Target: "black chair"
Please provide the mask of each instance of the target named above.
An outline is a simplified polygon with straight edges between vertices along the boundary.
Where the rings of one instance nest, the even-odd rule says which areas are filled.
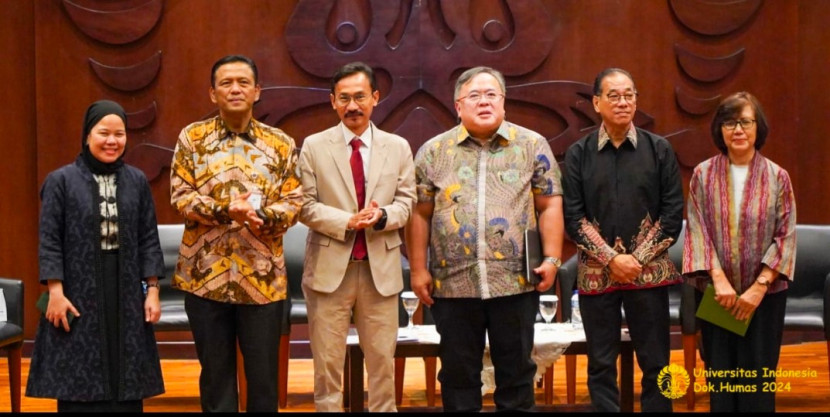
[[[558,315],[560,322],[567,322],[571,320],[571,302],[570,298],[576,288],[577,268],[577,255],[573,255],[572,257],[565,261],[559,269],[557,279],[557,286],[560,297],[559,308],[560,310]],[[575,400],[576,370],[576,355],[564,355],[566,362],[566,400],[567,404],[574,404]],[[550,394],[548,393],[552,388],[552,374],[549,378],[546,374],[545,381],[546,400]]]
[[[830,245],[830,226],[824,225],[796,225],[796,232],[797,244],[795,269],[793,281],[789,287],[785,313],[784,330],[805,331],[821,331],[827,344],[828,358],[828,369],[830,369],[830,326],[826,325],[830,322],[830,257],[827,252]]]
[[[686,396],[688,410],[694,410],[695,394],[693,389],[695,380],[694,371],[696,366],[699,324],[696,317],[695,288],[689,285],[682,284],[669,287],[669,306],[670,322],[672,326],[680,326],[682,343],[684,354],[684,367],[690,378],[690,384]],[[685,220],[680,234],[675,244],[668,249],[669,255],[678,272],[682,272],[683,247],[685,238]]]
[[[435,399],[437,375],[437,357],[424,357],[425,378],[427,406],[431,407],[435,407]],[[395,358],[395,386],[396,404],[400,405],[402,401],[403,380],[405,369],[406,358]],[[434,320],[429,309],[420,302],[418,308],[413,316],[413,323],[417,325],[434,325]],[[411,291],[410,278],[410,269],[408,260],[402,256],[403,287],[403,291]],[[399,302],[399,326],[404,327],[408,325],[408,315],[403,307],[402,302]]]
[[[160,286],[161,318],[154,326],[155,331],[190,331],[189,321],[184,309],[184,300],[185,292],[171,288],[172,281],[179,255],[179,249],[184,231],[184,224],[159,224],[158,229],[159,239],[163,254],[165,270],[163,279],[159,281]]]
[[[286,308],[283,317],[282,336],[280,340],[279,357],[279,394],[279,407],[284,409],[287,405],[288,369],[290,354],[290,333],[292,325],[308,324],[307,306],[302,289],[303,264],[305,255],[305,248],[309,227],[299,222],[287,230],[283,238],[284,257],[286,265],[288,280],[288,296],[285,304]]]
[[[21,412],[21,361],[23,342],[23,298],[24,290],[22,281],[4,278],[0,278],[0,287],[5,298],[7,314],[7,321],[0,323],[0,348],[7,351],[8,359],[11,411],[17,413]]]
[[[570,318],[571,305],[570,305],[572,292],[574,284],[571,280],[575,279],[575,275],[569,275],[568,268],[575,269],[575,257],[571,264],[565,263],[558,268],[555,284],[542,294],[549,294],[556,295],[559,300],[554,320],[559,323],[566,322],[564,310],[567,306],[567,317]],[[542,379],[536,386],[542,385],[544,392],[544,404],[552,404],[553,400],[553,379],[554,367],[551,365],[546,369]],[[575,355],[569,359],[570,355],[566,356],[567,365],[572,365],[574,369],[570,370],[566,369],[566,376],[571,375],[575,375]],[[545,322],[540,313],[537,313],[537,317],[536,322]],[[563,277],[566,277],[564,285],[563,283]]]

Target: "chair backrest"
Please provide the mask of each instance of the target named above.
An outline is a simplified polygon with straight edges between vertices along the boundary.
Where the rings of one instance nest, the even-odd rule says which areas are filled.
[[[824,290],[825,277],[830,273],[830,226],[822,225],[796,225],[796,232],[797,244],[795,270],[792,283],[789,287],[788,297],[798,297],[815,296],[821,298]]]
[[[678,272],[678,273],[682,273],[682,266],[683,250],[685,238],[685,230],[686,224],[685,219],[682,224],[680,234],[677,239],[674,243],[668,250],[669,258],[674,264]]]
[[[697,307],[695,297],[695,290],[692,286],[684,284],[674,285],[669,288],[670,319],[672,325],[680,325],[683,334],[695,334],[699,326],[698,321],[695,315]],[[681,231],[676,241],[668,250],[669,257],[672,262],[679,273],[682,273],[683,267],[682,263],[686,228],[686,221],[684,220],[681,226]]]
[[[283,240],[286,265],[289,283],[289,290],[293,296],[298,292],[301,299],[302,291],[300,287],[302,277],[306,238],[308,233],[308,227],[301,223],[298,223],[287,230]],[[178,260],[180,246],[184,230],[184,224],[159,224],[158,228],[160,244],[163,254],[165,269],[165,284],[169,286]]]
[[[158,224],[159,239],[163,255],[165,269],[164,278],[161,282],[161,286],[169,287],[172,281],[178,259],[180,246],[184,230],[184,224]]]
[[[571,319],[571,297],[576,287],[577,265],[578,254],[575,254],[562,264],[557,273],[556,285],[559,285],[560,295],[561,293],[559,304],[561,307],[561,314],[556,319],[557,321],[566,322]]]
[[[21,280],[5,278],[0,278],[0,288],[2,288],[6,304],[7,314],[7,322],[18,325],[22,330],[24,315],[23,297],[24,285]]]
[[[435,323],[429,308],[421,303],[418,308],[414,316],[414,324],[421,324],[430,325]],[[403,284],[403,291],[411,291],[411,287],[410,278],[411,274],[409,260],[404,256],[401,257]],[[398,304],[399,310],[399,326],[403,327],[408,325],[408,316],[400,299]]]
[[[286,270],[288,278],[288,286],[289,298],[295,300],[301,300],[305,298],[301,287],[303,272],[303,265],[305,256],[306,244],[308,233],[308,226],[298,222],[288,229],[283,237],[284,258],[286,265]]]

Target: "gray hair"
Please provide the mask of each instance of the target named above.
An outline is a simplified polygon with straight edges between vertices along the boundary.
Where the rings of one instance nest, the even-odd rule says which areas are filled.
[[[463,85],[467,84],[473,78],[478,74],[485,73],[492,75],[498,82],[501,88],[501,92],[506,95],[506,85],[504,77],[501,72],[492,68],[483,66],[479,66],[467,70],[461,74],[456,82],[454,94],[454,101],[459,100],[459,93]]]

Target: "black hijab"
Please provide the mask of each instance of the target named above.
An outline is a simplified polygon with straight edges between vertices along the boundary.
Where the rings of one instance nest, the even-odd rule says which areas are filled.
[[[126,126],[127,118],[125,111],[118,103],[108,100],[99,100],[90,105],[86,112],[81,140],[82,148],[81,157],[85,164],[93,173],[105,175],[114,173],[124,164],[123,157],[125,152],[121,154],[117,160],[111,163],[104,163],[97,159],[93,156],[87,143],[87,138],[93,127],[99,123],[103,118],[111,114],[115,114],[121,118]]]

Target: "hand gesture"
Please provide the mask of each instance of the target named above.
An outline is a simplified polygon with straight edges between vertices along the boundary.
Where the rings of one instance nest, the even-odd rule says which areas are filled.
[[[411,270],[410,275],[410,285],[412,290],[423,304],[430,306],[434,304],[434,301],[431,296],[433,288],[432,277],[428,270],[424,269],[420,269],[416,270]]]
[[[254,231],[258,231],[259,229],[265,222],[259,217],[247,199],[251,195],[250,191],[237,195],[230,203],[228,209],[229,216],[237,223],[250,228]]]
[[[145,317],[145,322],[156,323],[160,320],[161,312],[160,308],[159,291],[158,287],[148,287],[147,295],[146,296],[144,305]]]
[[[348,228],[352,230],[359,230],[374,226],[378,222],[382,215],[382,213],[376,200],[371,200],[367,206],[351,217],[348,223]]]
[[[747,289],[735,302],[733,307],[730,311],[737,320],[744,320],[750,317],[760,304],[766,293],[767,289],[766,287],[756,284]]]
[[[48,321],[52,323],[55,328],[62,326],[66,333],[70,331],[67,315],[67,311],[69,311],[77,317],[81,315],[71,302],[66,298],[62,292],[58,293],[50,292],[50,297],[45,316]]]
[[[556,266],[551,263],[543,261],[538,267],[533,269],[533,272],[540,275],[542,279],[535,287],[538,292],[544,292],[551,288],[555,282],[555,280],[558,269]]]
[[[613,281],[623,284],[632,284],[642,272],[642,267],[637,259],[628,254],[619,254],[612,258],[608,265],[610,272],[610,276]]]
[[[730,309],[736,304],[737,295],[735,290],[732,286],[728,279],[722,271],[716,271],[712,273],[712,280],[715,293],[715,301],[717,302],[726,309]]]

